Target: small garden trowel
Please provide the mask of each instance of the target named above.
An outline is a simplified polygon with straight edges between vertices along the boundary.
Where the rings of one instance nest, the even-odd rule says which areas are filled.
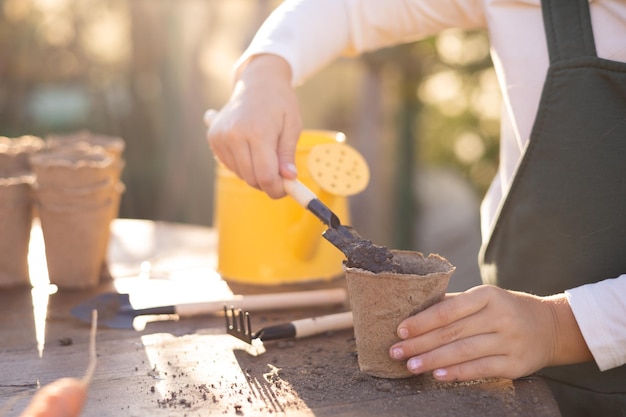
[[[337,215],[324,204],[319,197],[298,180],[285,180],[283,184],[287,193],[329,227],[322,236],[336,247],[343,252],[347,259],[346,266],[367,270],[375,273],[384,272],[400,272],[400,266],[393,259],[393,255],[387,248],[375,245],[370,241],[362,238],[356,230],[346,225],[342,225]],[[366,161],[358,151],[342,142],[315,145],[311,148],[307,160],[307,169],[315,182],[327,195],[342,196],[347,197],[358,193],[365,189],[369,181],[369,169]]]
[[[298,180],[290,180],[284,179],[284,185],[286,192],[302,206],[311,212],[329,227],[322,235],[328,241],[344,253],[347,259],[346,266],[363,269],[376,273],[383,272],[400,272],[400,266],[393,259],[393,255],[386,247],[375,245],[370,241],[362,238],[357,231],[350,226],[342,225],[337,215],[330,210],[311,190]]]

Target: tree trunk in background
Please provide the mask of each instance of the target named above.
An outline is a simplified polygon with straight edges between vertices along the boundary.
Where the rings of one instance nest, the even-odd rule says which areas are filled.
[[[368,162],[370,170],[370,182],[365,191],[357,195],[350,197],[352,222],[355,227],[363,237],[381,245],[391,245],[393,241],[392,198],[391,188],[392,174],[391,168],[393,162],[389,157],[389,150],[393,148],[394,144],[390,142],[386,136],[383,121],[385,116],[382,90],[383,86],[382,68],[379,62],[364,58],[365,69],[361,87],[361,94],[357,101],[356,120],[354,130],[355,134],[351,137],[351,141]]]
[[[394,182],[394,203],[392,212],[394,221],[393,228],[393,248],[411,250],[415,249],[414,234],[417,214],[415,201],[416,197],[413,193],[413,176],[416,171],[417,159],[415,155],[417,132],[415,125],[420,106],[415,93],[419,82],[414,74],[403,71],[400,106],[398,113],[398,136],[395,161],[393,165],[395,169]]]
[[[413,188],[413,176],[416,171],[416,147],[417,135],[416,122],[421,107],[416,93],[421,77],[422,70],[410,48],[404,47],[397,47],[363,55],[362,61],[366,67],[357,114],[355,143],[370,165],[371,177],[369,187],[360,195],[352,197],[352,210],[355,228],[366,238],[378,244],[400,249],[414,250],[414,233],[417,210]],[[388,89],[396,94],[385,93],[383,89]],[[394,73],[396,77],[389,77],[389,73]],[[384,81],[393,78],[393,83]]]
[[[210,1],[196,0],[174,3],[163,3],[164,11],[162,26],[167,35],[167,42],[164,46],[167,56],[163,66],[164,93],[169,99],[163,103],[163,120],[168,121],[164,128],[167,136],[164,152],[168,157],[165,166],[164,194],[160,194],[158,218],[176,218],[186,222],[198,224],[211,224],[212,218],[213,169],[213,161],[206,142],[206,130],[202,118],[205,108],[200,92],[203,88],[203,77],[200,71],[199,61],[203,39],[208,26]],[[184,200],[188,204],[175,204]]]
[[[127,189],[122,201],[120,215],[138,218],[157,219],[158,208],[157,204],[159,193],[163,191],[165,156],[162,151],[167,137],[163,128],[169,121],[163,118],[161,109],[163,98],[163,80],[159,72],[166,53],[162,47],[166,42],[166,34],[161,28],[163,10],[150,0],[136,0],[129,3],[130,11],[132,56],[130,66],[128,93],[131,104],[130,114],[124,117],[116,115],[116,108],[108,109],[113,123],[119,125],[119,133],[127,142],[125,156],[128,163],[124,170],[124,179]]]
[[[209,10],[211,3],[200,0],[173,3],[148,0],[135,0],[130,3],[132,23],[132,42],[134,46],[131,77],[133,102],[133,117],[123,135],[128,141],[128,159],[133,161],[127,167],[129,181],[126,205],[134,217],[154,219],[169,219],[182,222],[208,225],[212,223],[213,161],[206,142],[206,129],[203,124],[202,117],[206,105],[203,99],[203,76],[198,65],[201,44],[209,25]],[[194,19],[185,19],[193,13]]]

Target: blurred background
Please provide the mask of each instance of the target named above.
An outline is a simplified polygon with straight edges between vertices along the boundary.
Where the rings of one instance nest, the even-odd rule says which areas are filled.
[[[230,94],[232,66],[264,19],[281,2],[266,0],[0,0],[0,135],[12,137],[28,134],[42,136],[86,129],[98,133],[119,136],[126,140],[124,182],[127,188],[121,203],[120,217],[160,220],[205,225],[213,225],[214,162],[207,144],[202,116],[207,108],[221,108]],[[478,204],[497,168],[500,95],[490,59],[486,32],[449,30],[436,37],[348,59],[340,59],[298,88],[305,128],[333,129],[346,133],[347,143],[358,149],[368,161],[372,176],[368,190],[351,198],[352,223],[366,238],[391,247],[441,253],[459,268],[457,272],[477,279],[476,256],[480,239],[478,233]]]

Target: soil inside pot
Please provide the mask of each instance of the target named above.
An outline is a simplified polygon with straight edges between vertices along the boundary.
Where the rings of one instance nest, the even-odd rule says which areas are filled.
[[[403,273],[401,265],[395,260],[391,251],[385,247],[373,244],[371,241],[362,239],[353,242],[346,248],[345,252],[347,256],[345,263],[346,267],[353,268],[358,268],[377,273],[386,272]]]

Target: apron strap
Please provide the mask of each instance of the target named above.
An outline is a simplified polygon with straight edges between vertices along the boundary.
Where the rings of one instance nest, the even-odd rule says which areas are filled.
[[[563,60],[586,56],[597,57],[591,22],[589,7],[590,0],[542,0],[542,8],[544,24],[546,33],[551,64]]]

